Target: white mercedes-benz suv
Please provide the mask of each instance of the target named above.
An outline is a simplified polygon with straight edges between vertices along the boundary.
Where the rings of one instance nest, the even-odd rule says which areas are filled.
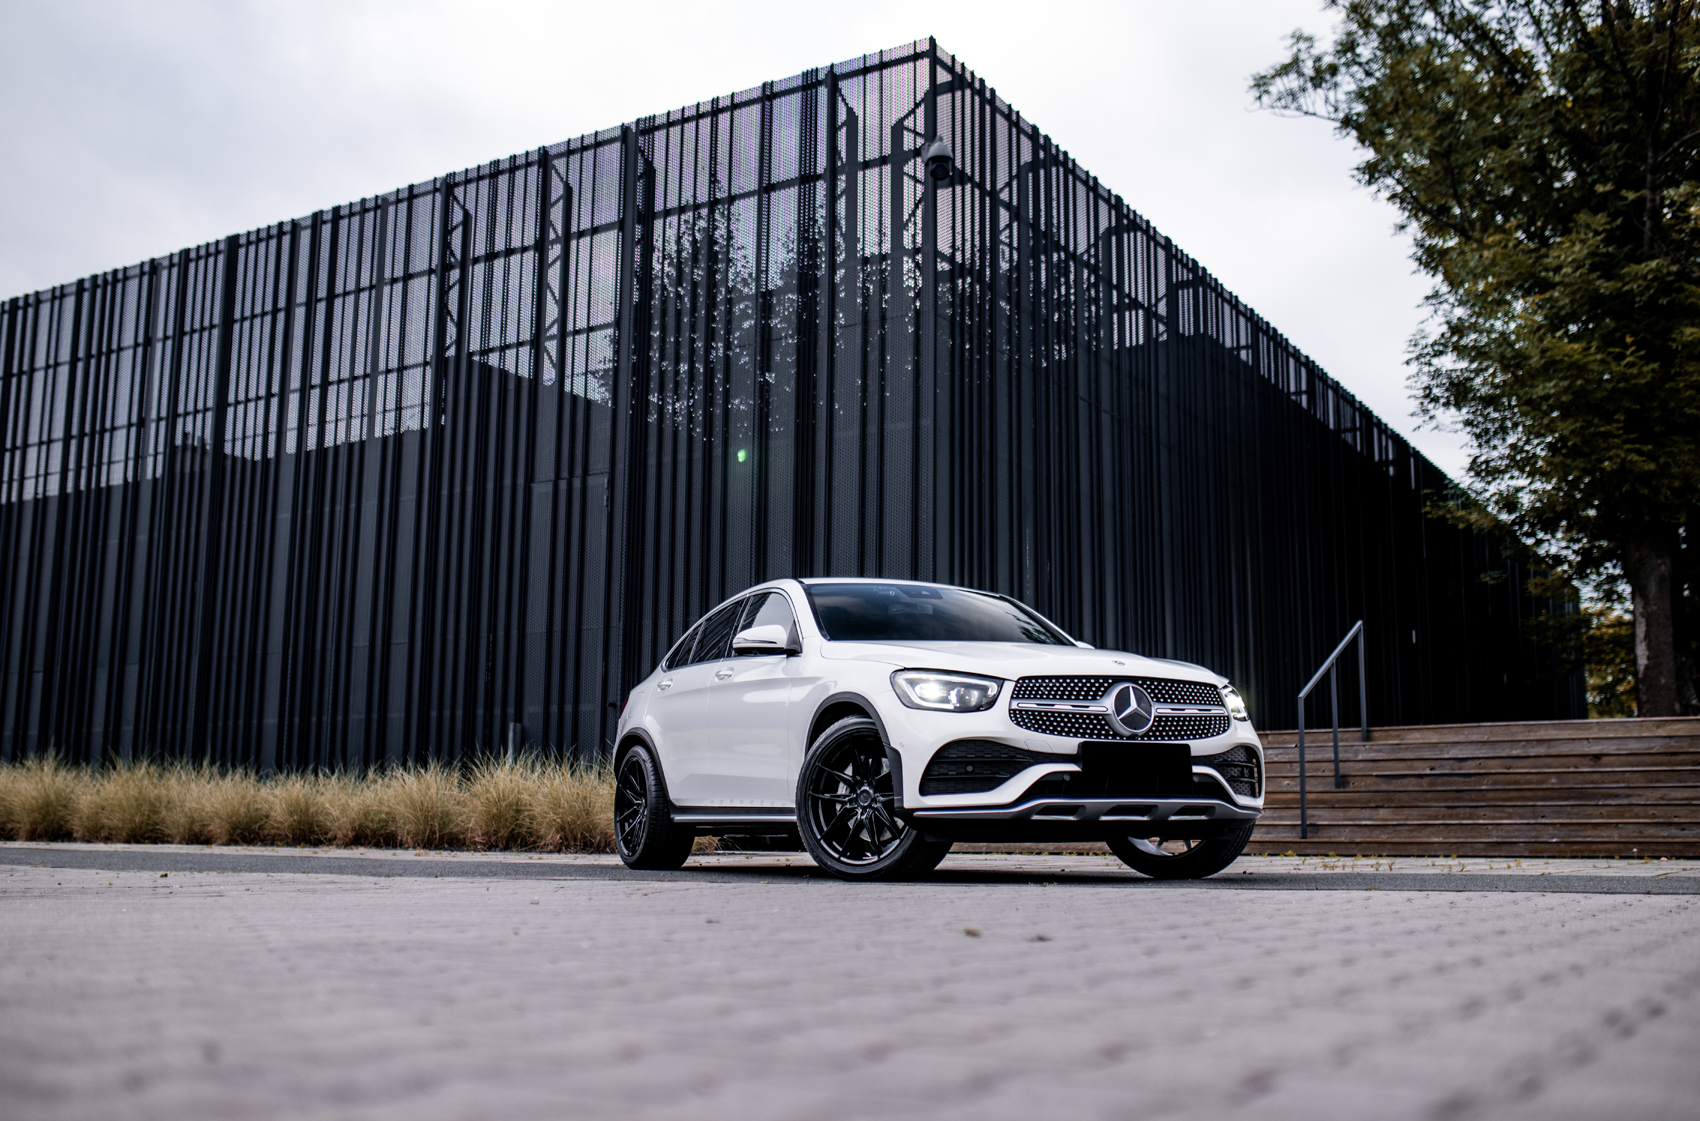
[[[1196,665],[1091,648],[1010,597],[942,585],[889,579],[772,580],[731,598],[689,629],[650,676],[630,692],[620,715],[614,761],[616,846],[627,866],[648,869],[679,868],[698,837],[796,838],[824,870],[850,880],[910,877],[931,871],[957,841],[1104,842],[1130,867],[1157,878],[1210,876],[1233,862],[1248,841],[1263,802],[1263,751],[1240,697],[1224,678]]]

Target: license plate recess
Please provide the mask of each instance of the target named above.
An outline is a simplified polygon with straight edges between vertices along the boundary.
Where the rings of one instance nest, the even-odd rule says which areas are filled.
[[[1187,798],[1193,794],[1190,745],[1134,741],[1122,742],[1088,742],[1079,745],[1079,763],[1085,783],[1102,797],[1162,798]]]

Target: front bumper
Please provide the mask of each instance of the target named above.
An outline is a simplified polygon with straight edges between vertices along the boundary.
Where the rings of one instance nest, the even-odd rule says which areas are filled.
[[[900,761],[903,805],[917,810],[1003,807],[1021,800],[1032,786],[1049,778],[1079,775],[1078,754],[1083,741],[1037,735],[1014,726],[1000,710],[966,715],[923,713],[897,708],[895,701],[889,708],[883,706],[880,714]],[[922,779],[937,752],[950,745],[970,741],[1004,744],[1029,757],[1032,762],[999,786],[974,793],[922,793]],[[1199,776],[1222,782],[1224,801],[1253,810],[1262,806],[1261,783],[1256,794],[1235,791],[1228,777],[1209,770],[1207,760],[1240,747],[1254,754],[1261,772],[1263,746],[1254,732],[1242,723],[1222,735],[1188,743]],[[1145,740],[1124,741],[1128,749],[1136,752]],[[1119,803],[1150,800],[1144,796],[1119,799]]]
[[[1007,694],[992,709],[976,713],[943,713],[908,709],[892,694],[873,698],[891,745],[898,756],[904,815],[939,823],[1005,827],[998,839],[1007,838],[1009,826],[1090,836],[1141,822],[1160,821],[1187,828],[1198,826],[1219,831],[1257,817],[1263,803],[1261,781],[1254,796],[1235,790],[1226,777],[1208,769],[1205,759],[1240,747],[1254,754],[1261,778],[1263,748],[1254,730],[1245,722],[1231,721],[1225,733],[1187,741],[1201,785],[1220,786],[1219,794],[1173,790],[1053,789],[1060,780],[1081,781],[1080,738],[1041,734],[1012,722]],[[989,741],[1015,747],[1030,757],[1031,763],[994,788],[962,793],[922,793],[922,780],[934,756],[947,745],[972,740]],[[1044,806],[1080,806],[1072,816],[1036,812]],[[1216,807],[1203,814],[1176,811],[1202,804]],[[1132,806],[1152,806],[1144,813],[1111,811]],[[1126,740],[1126,747],[1136,752],[1144,740]]]

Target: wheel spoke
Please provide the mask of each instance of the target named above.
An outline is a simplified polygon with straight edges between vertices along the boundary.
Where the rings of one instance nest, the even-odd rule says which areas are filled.
[[[842,773],[825,766],[820,766],[819,770],[822,774],[826,774],[838,779],[845,784],[849,786],[856,786],[856,779],[850,775]]]
[[[883,850],[888,842],[887,833],[877,815],[869,814],[864,818],[865,828],[865,834],[869,842],[870,851],[877,853]]]
[[[823,840],[838,828],[847,818],[853,823],[855,815],[853,807],[847,806],[840,809],[829,824],[820,832]]]
[[[866,821],[859,813],[852,821],[851,831],[846,840],[846,854],[853,859],[865,858],[870,852],[870,847],[866,833]],[[855,850],[854,854],[848,851],[852,846]]]

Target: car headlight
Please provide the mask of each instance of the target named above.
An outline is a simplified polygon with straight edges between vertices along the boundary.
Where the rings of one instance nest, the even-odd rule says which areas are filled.
[[[982,677],[920,670],[902,670],[892,674],[892,684],[900,700],[910,708],[943,711],[968,712],[985,710],[995,703],[1001,691],[1001,681]]]
[[[1249,721],[1248,711],[1242,696],[1230,685],[1220,686],[1224,704],[1233,718],[1242,721]]]

